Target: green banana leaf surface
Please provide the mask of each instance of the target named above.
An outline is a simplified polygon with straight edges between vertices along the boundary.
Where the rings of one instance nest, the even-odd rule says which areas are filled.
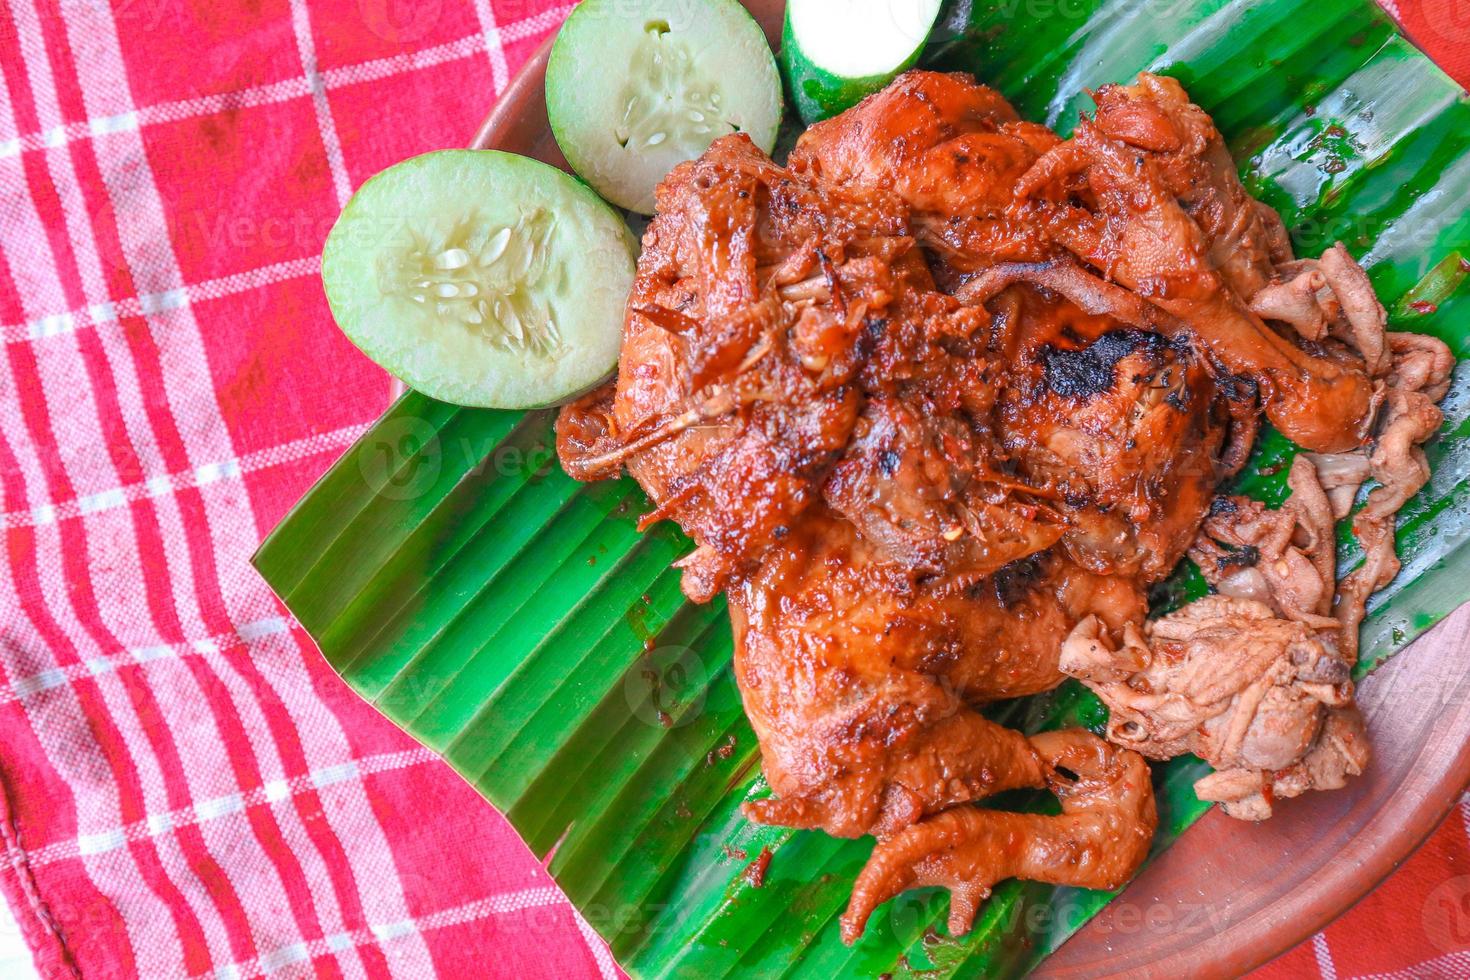
[[[998,887],[969,935],[953,940],[944,927],[948,899],[939,890],[914,891],[881,908],[856,946],[841,944],[836,919],[872,843],[748,824],[738,804],[767,791],[732,673],[730,629],[723,601],[696,607],[683,599],[672,563],[692,547],[671,523],[635,530],[649,503],[631,480],[579,485],[556,466],[550,411],[516,413],[458,408],[409,392],[324,476],[259,550],[254,563],[350,686],[456,769],[513,823],[622,964],[635,977],[1011,976],[1031,970],[1113,895],[1011,880]],[[1460,89],[1402,37],[1369,0],[963,0],[947,6],[924,63],[969,71],[1011,97],[1023,115],[1067,131],[1088,103],[1084,90],[1149,69],[1178,77],[1226,133],[1250,189],[1281,211],[1302,255],[1316,255],[1340,239],[1365,262],[1397,328],[1440,335],[1464,359],[1470,349],[1470,106]],[[1468,374],[1462,370],[1446,403],[1445,429],[1427,449],[1434,477],[1400,517],[1401,575],[1374,600],[1362,642],[1365,673],[1470,596]],[[1071,683],[1050,694],[997,706],[991,715],[1025,731],[1079,723],[1099,728],[1106,714],[1090,693]],[[1190,788],[1203,764],[1187,757],[1154,769],[1161,818],[1155,849],[1165,848],[1205,810]],[[1272,504],[1280,502],[1291,444],[1268,433],[1237,488]],[[1197,571],[1183,567],[1156,598],[1163,607],[1203,593]],[[1348,570],[1359,560],[1345,531],[1340,564]]]

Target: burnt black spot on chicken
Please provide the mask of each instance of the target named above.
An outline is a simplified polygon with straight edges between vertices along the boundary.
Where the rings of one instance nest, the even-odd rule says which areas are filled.
[[[1238,511],[1238,504],[1234,498],[1224,495],[1217,495],[1211,502],[1209,509],[1209,517],[1216,517],[1233,514]]]
[[[1024,599],[1029,593],[1033,584],[1040,578],[1044,569],[1046,551],[1011,562],[997,570],[991,578],[994,594],[1002,607],[1009,608]]]
[[[1093,495],[1089,488],[1077,489],[1070,486],[1062,490],[1062,500],[1070,507],[1076,509],[1084,508],[1092,501]]]
[[[1143,350],[1154,356],[1161,355],[1168,343],[1160,334],[1132,329],[1110,331],[1085,348],[1072,350],[1048,346],[1043,352],[1046,386],[1055,394],[1070,398],[1091,398],[1111,390],[1116,380],[1116,369],[1119,362],[1135,351]]]
[[[1235,546],[1221,541],[1220,546],[1228,552],[1215,560],[1218,568],[1222,573],[1234,568],[1250,568],[1256,566],[1260,559],[1259,549],[1253,545]]]
[[[1217,383],[1222,393],[1228,400],[1236,402],[1247,402],[1254,401],[1259,395],[1259,382],[1254,378],[1243,375],[1233,375],[1226,372],[1219,372],[1217,376]]]

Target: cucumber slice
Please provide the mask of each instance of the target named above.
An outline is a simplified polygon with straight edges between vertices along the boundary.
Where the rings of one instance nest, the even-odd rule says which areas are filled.
[[[624,308],[634,275],[635,240],[618,214],[572,176],[538,161],[496,150],[445,150],[410,158],[369,179],[351,198],[327,238],[322,257],[322,275],[329,304],[339,326],[366,355],[413,388],[440,400],[477,407],[528,408],[564,401],[597,384],[614,370],[619,351]]]
[[[916,62],[940,11],[941,0],[789,0],[786,7],[780,61],[788,92],[802,120],[809,125],[843,111],[879,89]]]
[[[767,154],[772,150],[782,111],[780,81],[773,55],[759,26],[736,0],[583,0],[563,25],[551,51],[546,76],[546,101],[553,135],[573,169],[609,200],[629,210],[652,214],[654,186],[677,164],[700,155],[715,138],[743,130]]]

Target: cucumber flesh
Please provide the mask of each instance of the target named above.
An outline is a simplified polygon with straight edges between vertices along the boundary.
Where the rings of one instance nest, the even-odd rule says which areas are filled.
[[[618,213],[568,174],[535,160],[497,151],[451,150],[420,155],[389,168],[365,183],[347,204],[323,247],[322,274],[328,301],[339,326],[365,354],[413,388],[440,400],[476,407],[529,408],[563,401],[597,384],[614,370],[620,346],[624,308],[634,275],[635,242]]]
[[[780,80],[773,55],[759,26],[736,0],[585,0],[573,10],[556,38],[546,70],[546,99],[552,132],[572,168],[608,200],[630,210],[652,214],[654,186],[677,164],[700,155],[716,138],[742,130],[766,153],[773,147],[782,109]]]
[[[790,96],[800,116],[807,125],[840,113],[886,85],[898,74],[915,64],[938,16],[942,0],[789,0],[786,8],[780,62]]]

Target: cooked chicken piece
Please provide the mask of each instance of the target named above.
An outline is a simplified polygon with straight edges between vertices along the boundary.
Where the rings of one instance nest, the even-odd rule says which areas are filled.
[[[1231,815],[1253,820],[1270,816],[1270,798],[1297,795],[1304,790],[1339,788],[1341,782],[1320,784],[1302,778],[1300,768],[1314,752],[1344,752],[1340,773],[1357,774],[1367,762],[1367,741],[1358,738],[1346,748],[1320,740],[1332,710],[1352,710],[1351,664],[1337,651],[1334,634],[1281,618],[1265,603],[1220,595],[1204,598],[1143,627],[1125,626],[1123,646],[1113,650],[1098,619],[1090,618],[1079,624],[1064,645],[1060,664],[1063,671],[1084,681],[1109,706],[1108,740],[1159,760],[1193,752],[1219,771],[1196,785],[1202,799],[1219,799]],[[1284,785],[1276,786],[1276,773],[1291,774]],[[1312,771],[1327,771],[1320,759],[1314,760]]]
[[[1031,490],[987,470],[987,462],[999,458],[984,436],[955,416],[927,416],[896,397],[876,397],[866,405],[851,444],[823,487],[824,500],[836,511],[851,521],[863,538],[878,548],[884,560],[895,562],[918,574],[947,576],[952,584],[971,583],[1056,543],[1066,529],[1057,515],[1039,506],[1006,505],[1011,489]]]
[[[1042,295],[1063,298],[1080,312],[1102,318],[1109,328],[1126,325],[1180,340],[1186,337],[1189,329],[1180,321],[1138,295],[1082,269],[1073,259],[1064,257],[1037,263],[1010,263],[994,266],[967,280],[954,294],[967,304],[982,305],[994,300],[1006,304],[1000,319],[1006,326],[1023,320],[1016,308],[1025,294],[1009,288],[1018,283],[1032,284]],[[1258,385],[1248,377],[1223,374],[1210,362],[1212,378],[1229,417],[1228,440],[1218,459],[1218,478],[1233,476],[1246,463],[1260,425],[1260,414],[1257,403]],[[1190,343],[1191,361],[1200,360],[1201,352]],[[1065,322],[1067,318],[1052,314],[1044,323]],[[1071,309],[1064,303],[1053,303],[1056,311]],[[1180,352],[1184,346],[1176,342],[1169,346]],[[1212,415],[1220,403],[1211,400]],[[1064,329],[1077,330],[1069,324]]]
[[[1312,746],[1300,760],[1287,768],[1270,773],[1248,769],[1225,769],[1203,777],[1195,783],[1196,794],[1202,800],[1221,803],[1228,816],[1257,821],[1271,817],[1275,800],[1293,798],[1311,790],[1334,790],[1344,787],[1349,777],[1359,775],[1366,769],[1371,757],[1363,718],[1355,703],[1327,709],[1320,731]]]
[[[893,191],[911,207],[920,239],[946,267],[984,270],[978,279],[962,284],[955,294],[976,307],[1020,304],[997,318],[990,347],[1011,370],[995,425],[1023,481],[1073,526],[1064,539],[1073,558],[1100,572],[1129,573],[1141,570],[1150,581],[1167,573],[1193,537],[1215,482],[1243,462],[1254,434],[1254,411],[1230,412],[1199,356],[1185,346],[1165,344],[1157,335],[1115,330],[1119,321],[1148,331],[1188,329],[1140,297],[1083,271],[1053,249],[1035,249],[1037,209],[1010,192],[1039,154],[1057,145],[1056,137],[1038,127],[1018,131],[1015,113],[999,96],[963,75],[914,71],[847,113],[810,128],[791,155],[791,168],[845,184]],[[1005,235],[974,235],[974,218],[1005,229]],[[1208,407],[1200,412],[1183,408],[1191,398]],[[1007,289],[1023,282],[1047,291]],[[941,236],[925,219],[937,214]],[[1231,427],[1231,414],[1251,418]],[[1251,391],[1237,395],[1239,403],[1254,399]],[[1236,437],[1225,455],[1226,432]]]
[[[1230,405],[1203,362],[1187,343],[1171,342],[1158,333],[1120,328],[1111,317],[1087,316],[1068,302],[1021,287],[1009,319],[1014,322],[1005,351],[1012,370],[995,415],[996,433],[1022,479],[1030,486],[1047,490],[1069,527],[1062,541],[1072,559],[1098,574],[1129,575],[1149,584],[1167,575],[1193,539],[1217,485],[1231,463],[1224,458],[1231,421]]]
[[[872,323],[911,316],[896,296],[931,285],[922,257],[913,251],[901,205],[878,194],[854,195],[829,185],[793,180],[740,134],[718,140],[702,158],[680,166],[657,188],[658,215],[649,227],[628,309],[616,393],[611,403],[583,400],[564,413],[563,429],[580,434],[559,444],[569,472],[605,473],[625,462],[658,506],[648,520],[674,518],[700,546],[685,563],[685,592],[698,601],[712,598],[738,570],[753,568],[765,548],[820,496],[820,485],[850,439],[862,403],[852,377],[874,343]],[[968,312],[952,300],[948,306],[963,333]]]
[[[1320,273],[1335,299],[1346,325],[1345,338],[1363,359],[1366,371],[1372,378],[1384,374],[1390,364],[1385,335],[1387,315],[1362,267],[1351,256],[1340,241],[1323,254],[1318,264]]]
[[[1388,383],[1391,388],[1422,392],[1431,402],[1441,402],[1448,392],[1450,377],[1455,365],[1454,355],[1443,341],[1431,336],[1400,332],[1386,334],[1391,356],[1391,367]]]
[[[1211,117],[1190,101],[1183,87],[1174,79],[1143,72],[1133,86],[1105,85],[1097,91],[1095,122],[1101,133],[1149,156],[1155,162],[1166,187],[1201,232],[1206,245],[1205,260],[1239,296],[1250,301],[1276,274],[1271,254],[1285,237],[1278,217],[1273,224],[1265,213],[1270,210],[1251,197],[1239,179],[1237,167]]]
[[[876,905],[910,886],[941,883],[952,890],[954,931],[966,930],[989,887],[1007,875],[1111,889],[1142,863],[1155,820],[1146,764],[1128,746],[1157,757],[1197,751],[1218,768],[1196,790],[1239,816],[1266,817],[1273,799],[1338,785],[1367,762],[1367,745],[1349,681],[1364,601],[1396,571],[1392,515],[1428,476],[1420,443],[1436,428],[1453,358],[1437,340],[1385,333],[1386,317],[1363,271],[1340,244],[1319,259],[1297,260],[1279,215],[1247,194],[1215,126],[1174,81],[1150,76],[1099,91],[1097,114],[1064,143],[967,76],[917,71],[803,136],[783,169],[737,133],[670,173],[660,186],[629,303],[617,381],[562,409],[557,447],[569,474],[602,479],[626,466],[655,503],[643,522],[675,519],[697,545],[680,563],[685,593],[700,602],[727,591],[736,641],[735,673],[774,796],[746,805],[755,821],[881,838],[843,921],[851,942]],[[1113,708],[1109,746],[1080,731],[1024,737],[981,716],[984,703],[1051,689],[1067,672],[1082,678]],[[1249,454],[1263,413],[1302,446],[1282,509],[1213,495]],[[1144,627],[1146,587],[1163,577],[1189,545],[1220,593]],[[1379,481],[1354,525],[1368,558],[1335,592],[1334,526],[1368,475]],[[1049,786],[1062,798],[1061,817],[978,810],[973,802],[1008,789]]]
[[[1322,340],[1331,321],[1341,320],[1352,347],[1363,357],[1366,373],[1375,378],[1387,369],[1383,335],[1384,312],[1364,272],[1339,243],[1316,261],[1294,262],[1279,216],[1247,193],[1221,135],[1207,113],[1192,103],[1178,81],[1144,72],[1133,86],[1104,85],[1097,94],[1096,126],[1102,133],[1143,154],[1155,164],[1164,184],[1199,229],[1206,247],[1205,260],[1259,318],[1290,324],[1304,339]]]
[[[1095,612],[1117,627],[1144,614],[1144,596],[1131,578],[1094,576],[1057,555],[1037,555],[968,587],[943,577],[917,581],[907,567],[886,560],[881,546],[856,533],[853,524],[815,507],[802,523],[768,552],[760,570],[730,592],[732,618],[736,624],[736,674],[748,716],[761,743],[763,768],[776,796],[746,808],[753,820],[790,826],[820,827],[837,836],[890,833],[948,806],[1020,786],[1039,786],[1042,769],[1021,736],[985,720],[972,706],[1049,689],[1062,679],[1056,665],[1060,642],[1080,616]]]
[[[1333,454],[1302,454],[1316,469],[1319,482],[1329,501],[1334,521],[1346,517],[1351,510],[1361,486],[1371,475],[1371,468],[1367,454],[1362,449],[1350,452]]]
[[[1400,569],[1394,546],[1395,515],[1427,482],[1431,471],[1421,445],[1438,431],[1444,416],[1435,403],[1445,395],[1454,359],[1441,340],[1423,335],[1387,333],[1383,346],[1390,358],[1386,400],[1380,412],[1374,444],[1352,453],[1301,456],[1294,461],[1291,483],[1293,495],[1279,514],[1298,513],[1309,503],[1319,513],[1312,528],[1303,527],[1310,540],[1330,542],[1315,557],[1325,595],[1335,586],[1336,594],[1330,610],[1338,625],[1339,644],[1351,663],[1356,661],[1359,630],[1370,595],[1390,582]],[[1353,521],[1353,531],[1364,553],[1364,561],[1336,584],[1329,523],[1347,515],[1362,484],[1371,476],[1378,483]],[[1195,557],[1209,574],[1210,537],[1238,546],[1254,544],[1237,531],[1235,541],[1212,532],[1213,521],[1207,524]],[[1273,581],[1270,591],[1279,598],[1286,588]],[[1211,578],[1222,592],[1228,588]]]
[[[1392,387],[1384,410],[1384,427],[1369,458],[1371,475],[1380,484],[1369,493],[1363,508],[1353,519],[1353,532],[1364,552],[1364,561],[1341,581],[1333,611],[1340,623],[1345,647],[1355,661],[1358,634],[1369,597],[1392,580],[1400,569],[1394,542],[1395,517],[1399,509],[1427,483],[1431,472],[1421,444],[1437,432],[1444,418],[1440,408],[1422,392]]]
[[[1249,300],[1250,310],[1264,320],[1288,324],[1305,340],[1318,341],[1326,337],[1332,316],[1324,306],[1321,295],[1327,286],[1327,280],[1315,263],[1305,264],[1293,262],[1290,267],[1257,291]]]
[[[1294,247],[1283,220],[1276,210],[1263,202],[1255,200],[1254,205],[1262,222],[1262,226],[1266,239],[1267,252],[1271,261],[1275,263],[1279,274],[1295,258]]]
[[[1130,148],[1084,118],[1072,139],[1043,156],[1019,184],[1018,193],[1045,208],[1050,234],[1081,259],[1166,312],[1231,372],[1247,375],[1261,386],[1263,407],[1272,422],[1299,445],[1319,451],[1343,451],[1362,444],[1371,424],[1374,388],[1360,361],[1347,350],[1311,353],[1269,328],[1246,304],[1211,257],[1212,242],[1169,189],[1160,165],[1151,155]],[[1082,174],[1097,205],[1091,209],[1072,203],[1067,181]],[[1233,274],[1245,277],[1244,263]]]
[[[886,88],[845,113],[812,126],[801,136],[787,161],[792,170],[842,184],[880,188],[894,192],[911,207],[919,239],[941,263],[957,270],[969,271],[1002,261],[1037,261],[1057,251],[1016,205],[1011,190],[1038,157],[1060,141],[1046,126],[1021,121],[1006,99],[964,74],[914,70],[903,74]]]
[[[1033,735],[1031,744],[1045,766],[1046,783],[1061,803],[1060,816],[1004,812],[961,805],[932,817],[878,843],[857,881],[842,921],[843,939],[850,944],[861,934],[872,911],[883,902],[911,888],[939,885],[950,890],[949,929],[956,937],[970,931],[979,905],[998,881],[1012,877],[1097,889],[1115,889],[1126,883],[1146,857],[1157,821],[1148,767],[1138,755],[1111,746],[1084,730],[1070,730]]]
[[[1332,506],[1308,455],[1295,457],[1288,481],[1293,493],[1279,510],[1242,497],[1219,497],[1190,554],[1218,592],[1144,628],[1125,627],[1122,647],[1114,651],[1098,623],[1083,623],[1070,637],[1062,655],[1062,670],[1082,678],[1112,709],[1108,738],[1161,759],[1193,751],[1219,770],[1195,784],[1200,799],[1223,802],[1229,815],[1258,821],[1272,815],[1272,801],[1315,789],[1335,789],[1367,764],[1369,752],[1362,721],[1352,701],[1351,669],[1355,661],[1359,615],[1349,623],[1330,614],[1343,609],[1341,592],[1334,607],[1336,549]]]
[[[1194,752],[1219,770],[1195,785],[1201,799],[1220,801],[1231,815],[1248,819],[1269,818],[1274,800],[1314,789],[1336,789],[1366,766],[1369,745],[1347,681],[1357,659],[1359,630],[1369,595],[1389,582],[1400,568],[1393,542],[1394,516],[1428,479],[1428,464],[1419,445],[1438,430],[1443,415],[1425,391],[1443,395],[1453,360],[1439,342],[1427,337],[1389,334],[1383,346],[1392,356],[1381,430],[1370,452],[1294,458],[1288,482],[1293,494],[1277,511],[1243,497],[1219,498],[1190,554],[1219,593],[1146,627],[1147,636],[1129,624],[1122,648],[1114,651],[1096,620],[1084,621],[1069,638],[1061,659],[1062,670],[1083,679],[1111,708],[1109,739],[1158,758]],[[1368,474],[1379,482],[1353,522],[1365,559],[1338,584],[1336,576],[1334,526]],[[1234,679],[1235,688],[1220,688],[1219,678]],[[1201,671],[1207,671],[1214,684],[1200,684]]]
[[[613,403],[616,393],[616,381],[609,381],[576,399],[562,408],[554,422],[559,459],[563,468],[573,479],[589,482],[617,477],[623,466],[622,442],[616,437],[613,419]]]

